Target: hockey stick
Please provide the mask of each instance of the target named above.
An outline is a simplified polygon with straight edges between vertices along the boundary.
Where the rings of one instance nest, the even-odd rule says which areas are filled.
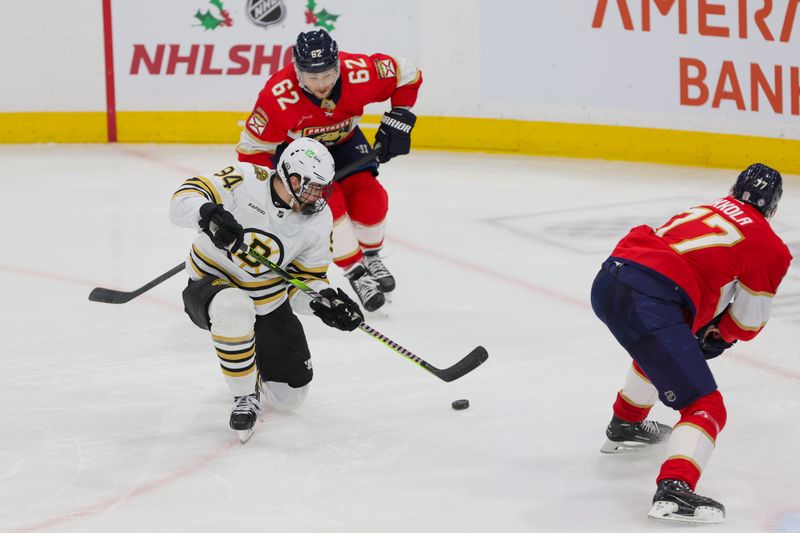
[[[401,355],[407,358],[432,374],[446,382],[450,382],[464,376],[479,366],[488,359],[488,353],[484,347],[478,346],[452,366],[442,369],[437,368],[362,321],[358,328]],[[257,251],[242,244],[241,250],[274,272],[279,276],[316,300],[328,301],[323,296]]]
[[[128,292],[99,287],[94,288],[91,292],[88,299],[95,302],[117,304],[123,304],[137,297],[178,273],[185,269],[185,263],[182,262],[170,270],[139,288],[133,291]]]
[[[375,143],[377,144],[373,147],[373,151],[350,163],[341,169],[336,171],[333,180],[335,181],[339,181],[345,178],[349,174],[360,167],[374,160],[378,157],[378,151],[381,145],[380,143]]]

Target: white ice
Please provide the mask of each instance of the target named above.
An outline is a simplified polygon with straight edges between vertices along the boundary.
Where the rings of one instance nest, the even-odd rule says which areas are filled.
[[[646,519],[664,448],[622,457],[599,454],[615,394],[622,384],[630,360],[589,308],[589,288],[598,266],[629,227],[642,223],[659,224],[676,211],[725,195],[737,171],[582,160],[416,151],[383,167],[382,181],[392,197],[385,260],[399,282],[390,306],[367,322],[438,367],[448,366],[479,344],[490,352],[489,362],[458,381],[446,384],[360,332],[344,333],[326,327],[314,317],[302,318],[313,354],[315,377],[306,403],[293,415],[268,411],[251,442],[242,447],[227,424],[231,401],[206,332],[195,328],[183,313],[180,295],[186,277],[180,274],[133,302],[116,306],[88,302],[87,295],[95,285],[132,290],[181,262],[192,239],[192,232],[169,225],[168,198],[185,177],[222,168],[234,156],[231,146],[99,145],[0,146],[2,255],[0,395],[0,531],[117,532],[507,532],[556,531],[629,532],[690,529]],[[800,351],[798,344],[800,272],[795,264],[783,284],[769,325],[757,340],[739,345],[711,365],[728,407],[729,421],[697,490],[727,505],[726,531],[800,531]],[[800,178],[786,175],[784,198],[773,225],[800,256]],[[678,419],[673,411],[658,405],[652,415],[669,424]],[[468,397],[470,409],[454,412],[451,401]],[[334,267],[333,284],[347,286]]]

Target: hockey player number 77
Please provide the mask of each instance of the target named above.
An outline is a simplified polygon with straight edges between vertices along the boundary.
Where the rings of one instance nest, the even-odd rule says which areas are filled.
[[[675,243],[670,245],[675,251],[682,254],[691,251],[714,246],[733,246],[745,238],[736,226],[718,214],[707,208],[694,207],[684,213],[673,218],[671,222],[659,228],[654,233],[660,237],[664,237],[666,233],[683,224],[700,219],[703,223],[711,228],[710,232]],[[716,229],[721,231],[712,231]]]

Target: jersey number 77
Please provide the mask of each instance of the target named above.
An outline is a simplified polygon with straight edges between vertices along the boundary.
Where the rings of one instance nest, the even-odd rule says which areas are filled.
[[[690,222],[698,221],[704,225],[695,224],[690,229],[696,229],[696,235],[692,236],[671,244],[671,248],[681,254],[700,249],[711,247],[730,247],[735,245],[745,238],[736,225],[717,213],[708,208],[702,207],[694,207],[674,217],[666,224],[655,231],[656,236],[667,238],[667,234],[676,228]]]

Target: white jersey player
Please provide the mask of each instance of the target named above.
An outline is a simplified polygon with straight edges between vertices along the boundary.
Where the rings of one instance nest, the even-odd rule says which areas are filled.
[[[222,370],[234,399],[230,425],[245,443],[260,413],[260,392],[276,409],[294,409],[304,400],[313,374],[309,350],[301,324],[294,313],[316,314],[327,324],[342,330],[353,330],[364,320],[360,309],[343,291],[330,289],[326,275],[332,256],[331,247],[332,217],[327,205],[334,174],[334,162],[327,149],[314,139],[301,138],[288,144],[275,171],[247,163],[236,163],[210,176],[196,176],[185,180],[173,196],[170,207],[170,219],[177,225],[200,230],[193,243],[186,265],[191,279],[183,293],[186,312],[197,326],[209,330]],[[242,244],[252,248],[326,297],[328,305],[313,300],[241,250]]]

